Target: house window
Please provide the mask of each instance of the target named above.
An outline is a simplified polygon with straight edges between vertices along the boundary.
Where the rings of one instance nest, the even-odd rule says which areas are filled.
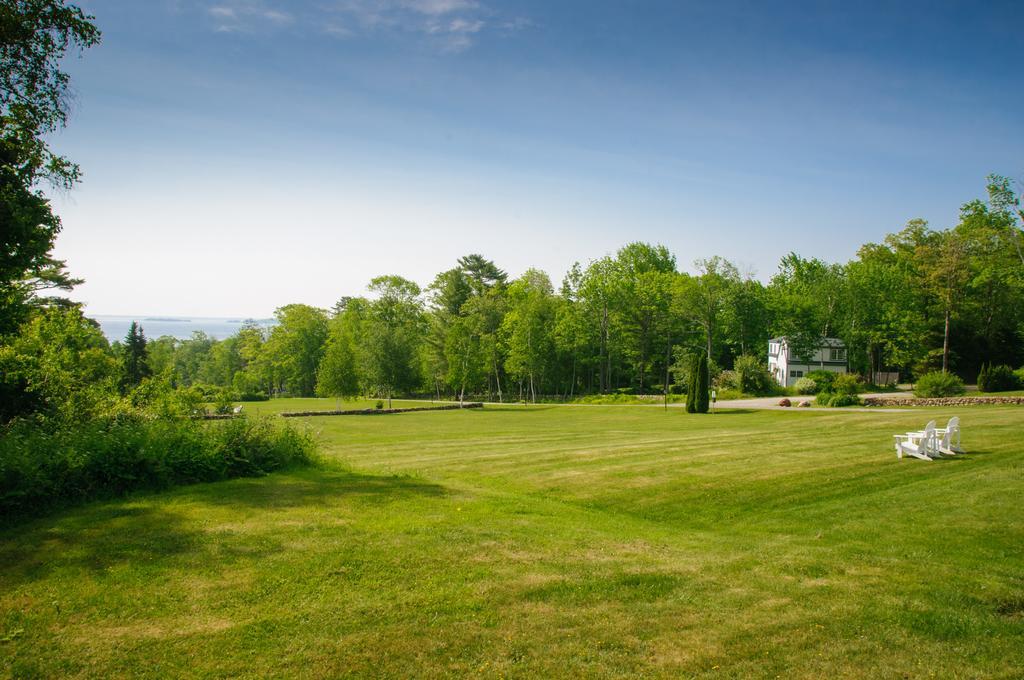
[[[846,361],[846,348],[832,348],[830,351],[830,361]]]
[[[804,373],[803,371],[799,370],[790,370],[790,377],[793,377],[798,378],[803,377]]]

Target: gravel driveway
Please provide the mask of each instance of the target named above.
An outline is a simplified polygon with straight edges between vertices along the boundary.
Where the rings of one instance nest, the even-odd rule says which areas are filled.
[[[844,407],[838,408],[818,407],[814,406],[814,395],[808,395],[802,396],[788,397],[792,403],[792,407],[783,407],[778,405],[780,400],[787,397],[765,397],[719,401],[715,404],[715,408],[746,409],[774,409],[797,408],[797,404],[804,399],[811,402],[811,409],[822,410],[861,410],[882,411],[893,410],[874,407]],[[858,395],[863,398],[874,397],[901,398],[911,398],[913,393],[890,392],[888,393],[872,393]]]

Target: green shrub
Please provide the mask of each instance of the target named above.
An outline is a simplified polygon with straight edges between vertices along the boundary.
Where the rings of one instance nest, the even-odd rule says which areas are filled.
[[[724,370],[718,375],[712,383],[716,389],[723,390],[734,390],[738,392],[740,391],[738,376],[736,372],[731,370]]]
[[[834,394],[829,401],[828,406],[833,407],[842,407],[860,405],[862,404],[861,398],[855,394]]]
[[[862,399],[856,394],[844,394],[829,392],[819,392],[815,399],[816,406],[831,407],[840,407],[862,405]]]
[[[233,394],[228,389],[220,389],[217,394],[213,405],[215,414],[232,414],[234,406],[233,401]]]
[[[1024,366],[1014,371],[1014,375],[1017,382],[1023,389],[1024,387]]]
[[[795,388],[798,394],[805,395],[810,395],[818,393],[818,384],[814,379],[807,377],[802,377],[796,381]]]
[[[214,402],[224,393],[224,389],[218,386],[204,383],[197,383],[192,385],[190,389],[197,391],[202,395],[204,401],[209,402]]]
[[[1021,384],[1016,375],[1008,365],[987,366],[983,366],[978,376],[977,383],[978,389],[983,392],[1000,392],[1014,390],[1020,388]]]
[[[0,518],[12,518],[38,515],[52,509],[99,498],[118,496],[139,490],[157,490],[180,484],[213,481],[242,476],[259,476],[275,470],[314,462],[315,448],[312,438],[288,425],[264,419],[242,418],[210,422],[179,418],[160,418],[136,410],[53,429],[26,420],[10,425],[0,435]]]
[[[375,403],[375,409],[377,410],[381,410],[385,407],[383,401],[379,400]]]
[[[737,377],[738,386],[741,392],[756,395],[768,395],[773,393],[775,386],[774,380],[761,358],[750,355],[744,355],[735,360],[733,369]]]
[[[834,380],[831,387],[831,391],[837,394],[846,395],[855,395],[863,388],[863,384],[857,374],[845,373],[843,374],[838,374]]]
[[[804,377],[814,380],[817,385],[819,391],[832,392],[832,385],[838,374],[830,371],[822,370],[815,370],[807,373]]]
[[[952,373],[935,371],[921,376],[916,383],[914,390],[915,396],[925,398],[954,396],[965,393],[964,382],[958,377]]]

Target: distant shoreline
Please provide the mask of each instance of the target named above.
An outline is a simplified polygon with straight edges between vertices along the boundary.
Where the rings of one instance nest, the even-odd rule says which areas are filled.
[[[237,334],[244,324],[250,322],[267,329],[277,324],[276,319],[269,318],[253,319],[239,316],[225,317],[175,317],[169,316],[95,315],[86,314],[99,324],[102,331],[110,342],[120,341],[124,339],[133,321],[141,326],[146,338],[152,340],[162,337],[172,337],[179,340],[187,340],[200,333],[214,340],[222,340]]]

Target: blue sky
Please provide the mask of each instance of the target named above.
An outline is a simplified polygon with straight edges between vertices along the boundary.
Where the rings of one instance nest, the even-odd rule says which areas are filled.
[[[1024,178],[1023,6],[1020,2],[786,3],[724,2],[488,2],[484,0],[97,0],[82,3],[105,32],[103,44],[70,63],[76,95],[74,116],[54,145],[83,165],[85,182],[55,203],[66,224],[56,252],[85,283],[77,292],[93,314],[266,315],[289,301],[328,306],[341,295],[359,294],[373,275],[398,272],[424,285],[464,253],[481,252],[515,275],[537,265],[558,280],[573,261],[597,258],[634,239],[665,243],[686,270],[697,257],[722,255],[765,280],[788,250],[839,262],[918,216],[941,228],[954,223],[960,204],[984,193],[984,175],[993,172]]]

